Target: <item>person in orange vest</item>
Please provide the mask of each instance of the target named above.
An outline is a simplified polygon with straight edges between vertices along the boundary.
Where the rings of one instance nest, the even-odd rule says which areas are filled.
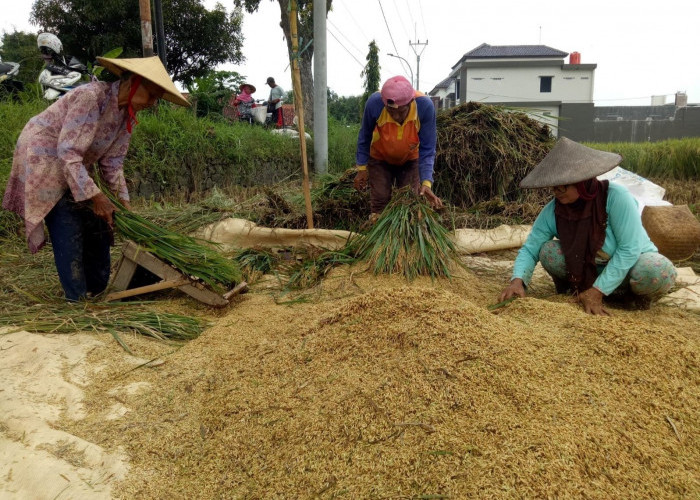
[[[442,201],[432,191],[434,161],[436,150],[436,118],[434,105],[429,97],[413,88],[410,82],[402,76],[394,76],[384,83],[380,92],[376,92],[370,96],[366,103],[357,143],[356,156],[357,174],[354,181],[354,188],[364,190],[369,184],[371,213],[370,220],[375,220],[390,201],[394,185],[398,188],[410,185],[416,193],[424,197],[436,210],[443,207]]]

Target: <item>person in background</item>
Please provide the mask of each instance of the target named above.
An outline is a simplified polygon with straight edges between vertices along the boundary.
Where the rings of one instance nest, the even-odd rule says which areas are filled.
[[[62,43],[58,37],[51,33],[41,33],[37,35],[37,45],[45,65],[51,69],[52,73],[57,73],[62,71],[76,71],[85,74],[89,73],[87,67],[74,57],[63,54],[63,47]]]
[[[252,123],[253,117],[252,118],[253,99],[252,94],[256,92],[256,87],[251,84],[243,83],[239,87],[240,92],[234,101],[234,106],[236,106],[239,119]]]
[[[270,93],[268,101],[268,112],[272,112],[272,123],[278,128],[282,128],[283,124],[282,107],[284,96],[284,91],[280,86],[276,84],[273,77],[267,77],[266,83],[270,88]]]
[[[96,166],[108,189],[129,209],[129,196],[123,170],[123,164],[138,111],[151,107],[160,97],[185,107],[190,105],[176,88],[158,57],[128,59],[98,58],[99,63],[121,79],[117,83],[93,82],[77,88],[28,121],[18,139],[2,206],[20,215],[24,219],[26,236],[30,252],[35,253],[45,245],[44,222],[48,228],[59,278],[68,301],[75,301],[103,292],[109,281],[114,205],[93,180]]]
[[[356,153],[357,174],[353,186],[360,191],[369,185],[371,211],[370,220],[375,221],[391,199],[394,184],[398,188],[409,185],[435,208],[442,208],[443,202],[432,192],[433,171],[436,148],[436,118],[434,106],[430,98],[415,90],[407,79],[401,76],[394,76],[384,83],[380,92],[373,93],[366,102],[360,131],[358,137]]]
[[[610,315],[603,304],[603,298],[614,293],[639,308],[648,309],[653,301],[672,289],[677,273],[671,261],[659,253],[643,228],[636,200],[624,186],[605,180],[599,181],[596,177],[612,169],[623,160],[618,154],[595,150],[562,137],[550,152],[520,183],[522,188],[550,188],[554,197],[539,214],[525,243],[517,254],[510,284],[501,292],[500,301],[515,297],[525,297],[525,291],[538,260],[552,277],[558,294],[573,291],[586,313],[597,315]]]

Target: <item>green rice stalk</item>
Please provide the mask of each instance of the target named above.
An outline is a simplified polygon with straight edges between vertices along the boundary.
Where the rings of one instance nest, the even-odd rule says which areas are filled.
[[[186,275],[198,278],[211,287],[218,291],[222,290],[221,284],[227,288],[236,283],[240,282],[242,278],[241,272],[236,262],[223,256],[205,241],[175,232],[157,225],[126,209],[112,195],[108,194],[119,209],[114,216],[115,225],[121,234],[126,238],[133,241],[146,250],[172,265]]]
[[[68,305],[64,304],[37,304],[32,306],[14,307],[10,310],[5,310],[0,316],[0,326],[14,326],[30,332],[41,333],[71,333],[92,331],[109,333],[128,351],[127,347],[120,337],[120,333],[135,333],[166,342],[181,342],[197,338],[207,324],[200,319],[169,313],[158,312],[145,307],[146,302],[136,302],[116,304],[97,304],[85,302]]]
[[[334,267],[345,264],[350,265],[354,264],[357,260],[355,255],[357,246],[354,241],[349,241],[343,249],[339,250],[322,250],[320,254],[316,255],[311,255],[299,262],[287,267],[285,271],[287,278],[285,287],[290,290],[296,290],[313,287],[319,283]]]
[[[369,262],[370,268],[374,273],[403,274],[407,279],[411,280],[420,275],[435,277],[451,277],[450,268],[453,262],[462,265],[453,241],[449,237],[447,229],[440,224],[438,216],[427,203],[417,196],[408,187],[397,191],[392,200],[382,213],[378,221],[362,239],[357,252],[358,258]]]
[[[270,250],[262,248],[248,248],[240,250],[232,259],[237,263],[244,274],[248,283],[253,282],[260,276],[271,273],[277,266],[280,262],[280,258],[278,254]]]

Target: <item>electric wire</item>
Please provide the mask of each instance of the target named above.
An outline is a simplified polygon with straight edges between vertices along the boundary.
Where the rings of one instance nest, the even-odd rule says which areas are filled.
[[[357,53],[362,54],[362,50],[355,46],[350,38],[345,35],[338,27],[329,20],[327,20],[327,23],[332,27],[333,27],[336,32],[343,37],[345,41],[357,51]]]
[[[378,1],[383,18],[393,47],[394,47],[394,51],[397,55],[399,51],[397,49],[387,21],[386,17],[381,0],[378,0]],[[403,61],[402,63],[401,61],[402,67],[404,67],[404,71],[406,71]]]
[[[330,29],[327,29],[327,31],[338,43],[363,69],[366,65],[364,64],[357,59],[354,54],[351,53],[335,35]]]

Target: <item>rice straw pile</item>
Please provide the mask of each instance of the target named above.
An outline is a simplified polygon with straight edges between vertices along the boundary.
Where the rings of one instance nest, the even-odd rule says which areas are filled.
[[[125,447],[131,459],[131,474],[118,490],[124,498],[572,498],[648,498],[697,497],[700,472],[700,375],[698,363],[700,318],[674,309],[615,314],[612,318],[592,317],[566,301],[517,300],[496,316],[464,298],[471,290],[468,282],[459,294],[444,289],[445,284],[419,278],[412,286],[387,286],[402,279],[368,277],[359,284],[367,293],[347,299],[292,307],[274,305],[266,294],[248,294],[233,314],[221,319],[218,326],[168,359],[158,372],[132,372],[119,383],[150,382],[152,391],[131,397],[113,381],[116,368],[99,373],[103,383],[89,389],[90,418],[73,424],[71,431],[109,448]],[[110,402],[110,387],[132,411],[105,430],[103,415]]]
[[[467,102],[438,114],[437,121],[437,144],[435,164],[435,184],[436,194],[453,205],[466,209],[478,203],[496,198],[506,201],[518,201],[523,197],[523,193],[518,186],[523,177],[544,157],[554,144],[554,139],[547,126],[514,109],[473,102]]]

